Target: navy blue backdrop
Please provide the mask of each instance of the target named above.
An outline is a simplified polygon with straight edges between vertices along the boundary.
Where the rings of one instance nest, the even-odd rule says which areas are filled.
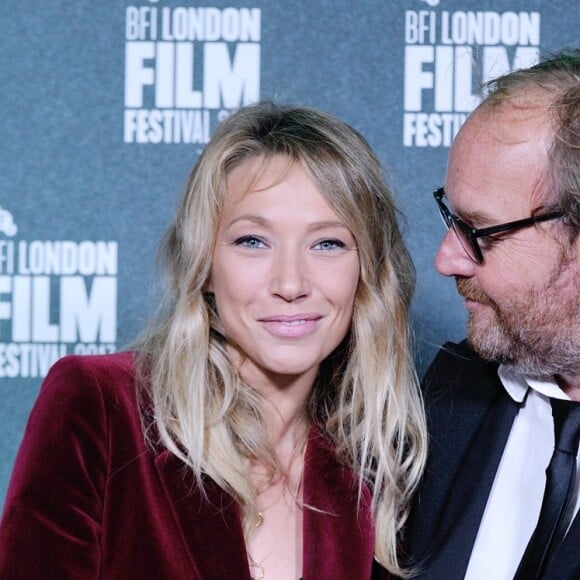
[[[449,142],[478,100],[478,85],[491,76],[535,62],[540,55],[577,43],[580,18],[578,1],[512,0],[376,0],[212,1],[208,5],[186,0],[121,1],[5,0],[0,5],[0,99],[2,118],[0,189],[0,506],[27,416],[48,366],[65,353],[114,352],[132,340],[150,315],[157,299],[154,259],[156,245],[171,216],[189,170],[219,121],[242,104],[261,99],[314,106],[339,116],[364,133],[381,158],[407,221],[405,234],[419,272],[413,311],[419,369],[424,369],[442,340],[462,338],[465,315],[452,281],[437,276],[431,263],[443,230],[430,192],[443,181]]]

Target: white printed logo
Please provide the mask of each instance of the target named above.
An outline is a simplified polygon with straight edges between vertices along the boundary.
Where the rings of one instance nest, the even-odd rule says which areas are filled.
[[[68,354],[102,354],[115,352],[117,335],[117,303],[118,245],[116,241],[18,240],[0,239],[0,380],[3,385],[5,378],[31,378],[44,377],[56,360]],[[0,229],[14,236],[17,229],[9,212],[0,209]]]
[[[540,16],[538,12],[508,11],[501,13],[489,11],[462,11],[406,10],[405,15],[405,37],[403,143],[405,147],[448,147],[471,111],[477,106],[481,99],[480,89],[489,80],[515,69],[528,67],[538,62],[540,37]]]
[[[8,237],[12,237],[16,235],[18,228],[14,221],[12,214],[7,210],[3,209],[0,205],[0,233],[2,233]]]
[[[260,66],[261,10],[257,8],[173,7],[127,6],[125,24],[125,51],[124,142],[129,143],[183,143],[204,144],[208,142],[216,125],[238,107],[260,100]]]

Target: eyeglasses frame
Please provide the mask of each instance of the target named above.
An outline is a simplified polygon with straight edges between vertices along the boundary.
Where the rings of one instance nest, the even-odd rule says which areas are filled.
[[[473,251],[474,257],[464,248],[468,256],[478,264],[482,264],[484,259],[482,250],[478,242],[478,238],[506,232],[528,227],[534,224],[559,218],[564,216],[564,212],[560,211],[555,211],[526,218],[508,222],[484,228],[475,228],[467,223],[458,216],[452,213],[442,200],[446,193],[444,187],[439,187],[433,193],[436,202],[443,221],[448,229],[453,229],[460,242],[461,238],[459,237],[455,227],[456,226],[464,233]]]

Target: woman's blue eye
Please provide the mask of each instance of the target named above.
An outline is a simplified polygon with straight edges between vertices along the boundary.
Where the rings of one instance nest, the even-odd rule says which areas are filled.
[[[340,240],[336,239],[326,239],[316,243],[314,246],[315,249],[324,250],[328,251],[329,250],[341,249],[345,248],[346,244]]]
[[[237,239],[233,242],[237,246],[241,246],[252,249],[262,248],[266,246],[263,241],[258,238],[254,236],[243,236]]]

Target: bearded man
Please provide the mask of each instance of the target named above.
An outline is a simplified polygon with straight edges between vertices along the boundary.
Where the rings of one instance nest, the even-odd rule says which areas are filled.
[[[431,457],[405,535],[409,555],[419,571],[418,578],[486,580],[547,578],[554,579],[580,578],[580,502],[576,460],[580,427],[580,359],[580,50],[563,52],[528,69],[512,72],[490,83],[490,92],[462,127],[451,148],[445,185],[433,193],[447,231],[437,254],[436,267],[440,274],[454,277],[469,314],[467,342],[445,344],[428,371],[424,383],[431,442]]]

